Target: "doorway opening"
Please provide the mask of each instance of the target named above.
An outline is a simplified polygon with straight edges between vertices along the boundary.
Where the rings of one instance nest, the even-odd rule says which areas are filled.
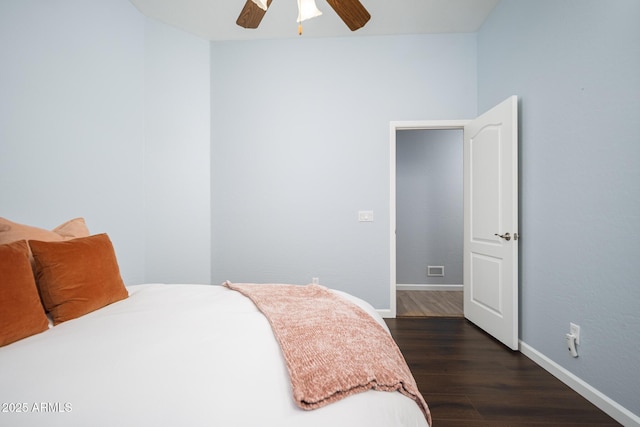
[[[391,293],[392,309],[397,317],[463,317],[463,179],[463,128],[467,121],[422,121],[418,122],[391,122],[391,234]]]
[[[464,317],[513,350],[518,350],[518,246],[518,98],[514,94],[471,121],[391,122],[390,147],[390,313],[394,318],[397,312],[396,295],[397,284],[396,279],[396,135],[399,129],[463,129],[463,188],[464,222],[463,277]]]

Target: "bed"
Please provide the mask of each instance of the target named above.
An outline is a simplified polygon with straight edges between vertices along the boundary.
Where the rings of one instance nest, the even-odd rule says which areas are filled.
[[[125,287],[126,296],[99,308],[63,321],[51,310],[44,330],[0,347],[0,425],[23,426],[146,426],[369,426],[428,426],[427,413],[411,398],[402,393],[370,390],[353,394],[313,410],[302,410],[292,397],[291,379],[280,344],[268,319],[250,298],[226,286],[189,284],[145,284]],[[342,292],[331,290],[333,294],[368,313],[383,328],[387,328],[379,315],[364,301]],[[55,243],[75,245],[94,236]],[[37,249],[33,255],[37,265],[39,255]],[[35,277],[43,279],[40,271]],[[11,244],[22,249],[24,245]]]

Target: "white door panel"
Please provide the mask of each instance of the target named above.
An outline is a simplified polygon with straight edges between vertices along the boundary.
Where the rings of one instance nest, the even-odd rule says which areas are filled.
[[[517,232],[518,228],[517,155],[517,96],[508,99],[464,127],[464,198],[465,202],[464,285],[464,307],[465,317],[514,350],[518,350],[518,249]]]

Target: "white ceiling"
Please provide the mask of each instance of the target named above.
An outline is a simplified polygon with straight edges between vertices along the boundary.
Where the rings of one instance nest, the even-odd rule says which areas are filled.
[[[304,37],[328,37],[358,35],[380,35],[429,33],[476,32],[500,0],[360,0],[372,16],[366,26],[354,32],[350,31],[325,0],[315,1],[324,15],[304,22]],[[237,26],[235,22],[246,0],[130,0],[145,15],[209,40],[235,40],[289,38],[297,37],[297,0],[274,0],[258,29],[245,29]]]

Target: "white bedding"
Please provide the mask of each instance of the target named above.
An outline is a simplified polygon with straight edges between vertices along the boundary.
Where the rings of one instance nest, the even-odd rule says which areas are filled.
[[[0,349],[0,426],[312,426],[353,427],[428,426],[424,416],[414,401],[396,392],[367,391],[313,411],[303,411],[294,404],[288,376],[280,350],[267,321],[248,298],[221,286],[148,284],[129,287],[129,298]],[[367,303],[352,296],[338,292],[367,311],[383,325],[382,319]]]

